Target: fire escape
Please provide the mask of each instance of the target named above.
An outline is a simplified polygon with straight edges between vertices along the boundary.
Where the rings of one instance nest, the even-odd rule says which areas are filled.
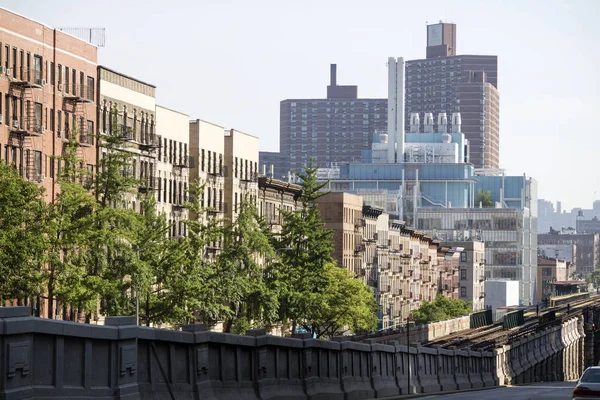
[[[64,84],[65,90],[63,93],[63,104],[62,108],[65,115],[65,130],[63,134],[59,134],[65,144],[71,141],[77,141],[80,145],[77,150],[77,158],[84,160],[83,147],[92,147],[94,144],[94,136],[93,127],[88,128],[87,124],[88,118],[87,109],[87,105],[94,102],[93,88],[82,83],[78,84],[74,80],[71,86]]]
[[[41,70],[21,68],[18,77],[16,71],[14,71],[14,76],[10,77],[9,90],[9,94],[11,103],[12,115],[8,116],[10,132],[9,137],[10,142],[20,148],[22,152],[20,170],[20,174],[27,179],[39,182],[43,182],[44,176],[36,168],[34,154],[35,147],[34,138],[42,135],[45,129],[42,123],[42,103],[41,93],[37,91],[45,85],[45,80],[41,79]],[[41,142],[37,147],[41,148]]]

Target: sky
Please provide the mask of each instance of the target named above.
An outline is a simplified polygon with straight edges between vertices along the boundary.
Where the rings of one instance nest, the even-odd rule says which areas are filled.
[[[441,21],[457,23],[457,54],[498,54],[500,105],[500,163],[509,175],[526,175],[538,180],[538,197],[553,201],[560,200],[566,210],[574,207],[591,208],[593,199],[600,199],[600,55],[600,0],[442,0],[438,1],[390,0],[307,0],[296,2],[276,0],[143,0],[51,0],[0,0],[1,6],[54,27],[106,27],[106,46],[99,49],[99,63],[157,86],[157,104],[186,113],[193,119],[199,118],[259,136],[261,150],[277,151],[279,147],[279,102],[289,98],[325,98],[329,76],[329,64],[338,63],[338,84],[358,85],[359,97],[387,97],[387,57],[402,56],[407,60],[425,57],[426,24]]]

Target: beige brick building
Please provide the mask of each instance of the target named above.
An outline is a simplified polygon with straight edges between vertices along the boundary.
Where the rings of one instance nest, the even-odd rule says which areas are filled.
[[[46,188],[46,200],[53,201],[59,189],[57,183],[59,161],[52,158],[61,155],[66,141],[75,139],[81,143],[78,153],[84,167],[95,173],[96,155],[94,137],[96,126],[96,88],[97,48],[92,45],[70,35],[4,9],[0,9],[0,98],[0,159],[17,167],[23,177]]]
[[[454,263],[439,263],[445,259],[447,250],[439,251],[439,243],[431,238],[407,228],[402,221],[398,221],[380,209],[363,205],[361,197],[346,193],[334,192],[320,198],[316,201],[327,228],[333,230],[335,248],[333,255],[339,265],[353,272],[369,286],[373,288],[379,305],[380,328],[384,329],[401,323],[409,317],[412,311],[419,307],[422,301],[432,301],[439,292],[454,299],[458,297],[458,260]]]

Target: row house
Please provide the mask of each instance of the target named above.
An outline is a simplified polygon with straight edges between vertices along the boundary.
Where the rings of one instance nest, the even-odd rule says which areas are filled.
[[[274,235],[277,236],[281,233],[284,221],[283,211],[291,212],[297,210],[297,202],[302,192],[302,186],[293,183],[271,178],[264,174],[258,178],[258,193],[257,206],[259,214],[269,226]]]

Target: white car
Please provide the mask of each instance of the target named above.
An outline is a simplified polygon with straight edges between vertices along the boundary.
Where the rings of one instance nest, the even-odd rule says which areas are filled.
[[[574,390],[572,400],[587,400],[596,399],[600,400],[600,366],[594,366],[586,369],[581,377],[578,382]]]

